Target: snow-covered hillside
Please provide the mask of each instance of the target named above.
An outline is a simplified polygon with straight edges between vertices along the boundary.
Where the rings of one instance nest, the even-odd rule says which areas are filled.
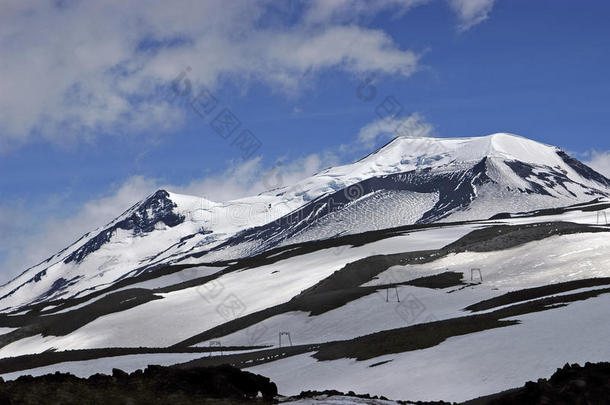
[[[379,150],[352,164],[327,169],[296,184],[269,191],[257,196],[226,202],[215,202],[198,197],[181,195],[161,190],[155,192],[107,225],[85,235],[74,244],[17,277],[0,288],[0,309],[13,312],[23,305],[87,296],[121,282],[127,285],[132,278],[152,277],[150,273],[162,271],[169,265],[188,265],[202,263],[225,263],[264,252],[276,247],[405,225],[485,219],[500,213],[526,211],[570,205],[610,195],[610,180],[599,174],[556,148],[510,134],[496,134],[477,138],[397,138]]]
[[[174,272],[85,297],[30,306],[20,313],[0,316],[0,374],[10,379],[25,373],[38,375],[62,369],[83,376],[120,367],[130,371],[152,362],[188,366],[229,363],[273,378],[282,394],[291,395],[304,390],[333,389],[383,395],[392,399],[461,401],[522,385],[525,380],[548,375],[566,362],[602,361],[610,358],[610,352],[603,342],[608,332],[605,307],[610,295],[610,229],[603,214],[610,206],[608,199],[554,209],[505,215],[495,219],[454,224],[420,224],[291,245],[229,263],[175,268]]]

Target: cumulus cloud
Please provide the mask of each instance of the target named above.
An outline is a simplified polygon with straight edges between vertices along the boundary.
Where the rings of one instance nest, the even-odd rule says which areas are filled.
[[[166,2],[148,2],[143,6],[135,1],[113,0],[101,2],[40,0],[31,2],[7,0],[0,5],[0,147],[26,142],[37,135],[63,144],[90,138],[100,133],[121,135],[147,131],[170,131],[182,126],[183,110],[157,95],[159,87],[170,82],[188,66],[193,67],[189,77],[194,86],[203,85],[213,88],[221,81],[234,79],[260,81],[283,91],[296,91],[303,85],[303,74],[334,68],[353,73],[372,71],[408,76],[417,69],[418,56],[414,52],[400,48],[385,32],[352,24],[342,25],[334,19],[341,2],[336,2],[333,11],[323,12],[321,3],[304,3],[305,15],[295,22],[289,18],[286,6],[264,1],[235,0],[229,3],[221,0],[196,1],[178,0],[168,7]],[[419,1],[379,1],[378,11],[392,5],[403,9]],[[361,4],[355,13],[372,12]],[[313,20],[324,25],[311,25]]]
[[[590,157],[588,161],[585,161],[585,165],[586,164],[595,170],[607,177],[610,178],[610,151],[593,151],[590,153]]]
[[[220,201],[225,201],[259,194],[265,191],[292,185],[305,178],[323,169],[340,163],[341,159],[336,153],[325,151],[290,160],[286,159],[280,159],[272,166],[264,165],[260,157],[230,165],[223,173],[195,180],[186,185],[176,186],[168,185],[164,187],[179,193],[202,196],[209,200]]]
[[[457,15],[460,22],[459,27],[459,31],[465,31],[487,19],[493,7],[495,0],[449,0],[450,6]]]
[[[377,13],[381,11],[390,10],[397,15],[401,15],[408,11],[413,7],[430,2],[430,0],[312,0],[305,16],[305,21],[310,24],[321,23],[332,21],[352,21],[361,17]]]
[[[380,118],[364,126],[359,132],[355,145],[361,149],[369,149],[379,142],[388,140],[397,136],[412,137],[410,138],[421,137],[428,137],[433,136],[434,131],[434,127],[429,123],[417,112],[408,116],[387,118]]]

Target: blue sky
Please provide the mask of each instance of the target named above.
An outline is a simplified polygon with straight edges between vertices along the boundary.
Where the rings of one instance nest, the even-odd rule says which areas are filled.
[[[609,175],[610,169],[610,115],[608,111],[610,52],[610,3],[604,1],[450,0],[336,0],[275,2],[235,1],[178,2],[171,7],[155,3],[145,8],[129,2],[90,3],[79,1],[27,3],[9,0],[0,6],[0,278],[6,278],[65,246],[83,233],[105,223],[156,188],[163,187],[220,201],[259,192],[275,182],[267,180],[270,171],[285,184],[328,166],[357,159],[387,141],[394,133],[377,125],[376,109],[388,96],[402,104],[401,120],[409,118],[416,130],[428,136],[479,136],[497,132],[510,132],[561,147]],[[209,123],[225,107],[242,123],[228,141],[217,134]],[[204,88],[219,102],[214,112],[203,118],[190,108],[187,101]],[[245,128],[261,141],[260,149],[246,158],[231,141]],[[174,95],[170,85],[182,72],[192,85],[192,95]],[[358,96],[358,87],[369,79],[376,93],[368,101]]]

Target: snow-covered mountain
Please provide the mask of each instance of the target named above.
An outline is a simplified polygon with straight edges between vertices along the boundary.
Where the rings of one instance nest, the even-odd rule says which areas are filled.
[[[228,363],[273,378],[282,394],[296,394],[303,390],[335,389],[382,395],[395,399],[461,401],[509,389],[551,373],[568,362],[596,362],[609,360],[607,309],[610,302],[609,180],[556,148],[506,133],[484,137],[455,139],[399,138],[353,164],[330,168],[295,184],[239,200],[220,202],[158,190],[113,220],[0,288],[0,376],[6,380],[25,374],[39,375],[59,370],[87,376],[117,367],[130,372],[154,363],[182,367]]]
[[[527,211],[571,205],[610,196],[610,180],[555,147],[509,134],[495,134],[490,136],[471,138],[397,138],[377,151],[352,164],[327,169],[296,184],[269,191],[257,196],[226,202],[214,202],[198,197],[181,195],[159,190],[138,203],[107,225],[85,235],[72,245],[27,271],[0,288],[0,309],[13,310],[25,304],[81,297],[127,279],[155,272],[168,265],[189,265],[201,262],[221,264],[292,244],[407,225],[486,219],[500,213]]]
[[[282,394],[293,395],[301,391],[333,389],[380,395],[396,399],[461,401],[509,389],[552,372],[567,362],[605,361],[609,358],[607,308],[610,301],[610,229],[603,213],[610,208],[608,199],[565,207],[499,216],[492,220],[455,223],[420,224],[280,247],[259,255],[221,264],[200,262],[192,267],[171,266],[173,273],[158,271],[132,285],[114,284],[110,289],[78,298],[52,301],[22,308],[21,312],[0,315],[0,375],[7,381],[23,374],[40,375],[60,370],[85,377],[100,372],[109,373],[116,367],[130,372],[153,363],[183,367],[228,363],[273,378]]]

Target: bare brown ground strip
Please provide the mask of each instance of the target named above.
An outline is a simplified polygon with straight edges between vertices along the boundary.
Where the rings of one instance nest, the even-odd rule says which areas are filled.
[[[518,324],[519,320],[504,320],[522,315],[549,310],[565,306],[572,302],[587,300],[610,292],[610,288],[606,288],[560,296],[548,297],[514,305],[484,314],[467,316],[420,324],[378,332],[352,339],[324,343],[258,350],[253,352],[201,358],[174,366],[182,368],[227,364],[242,368],[254,366],[305,353],[314,352],[313,357],[321,361],[351,358],[362,361],[385,355],[401,353],[436,346],[449,338]],[[126,354],[148,353],[180,353],[199,350],[203,352],[209,350],[204,348],[175,348],[160,349],[145,348],[137,349],[94,349],[72,352],[50,352],[39,355],[30,355],[0,360],[0,372],[4,373],[28,369],[34,367],[81,359],[91,359]],[[247,346],[240,349],[249,349]]]
[[[222,351],[236,351],[263,348],[259,346],[248,347],[244,346],[230,346],[219,348],[215,347],[207,348],[184,348],[180,350],[169,348],[136,347],[132,348],[111,348],[89,349],[62,351],[58,352],[52,351],[47,351],[43,353],[4,358],[0,359],[0,374],[8,373],[51,365],[64,362],[93,360],[103,358],[139,354],[192,353],[200,353],[205,354],[216,353]]]
[[[471,305],[465,308],[466,311],[476,312],[495,308],[506,305],[560,293],[583,288],[587,288],[606,285],[610,284],[610,278],[588,278],[590,279],[576,280],[538,287],[525,289],[507,293],[500,296],[485,300]]]

